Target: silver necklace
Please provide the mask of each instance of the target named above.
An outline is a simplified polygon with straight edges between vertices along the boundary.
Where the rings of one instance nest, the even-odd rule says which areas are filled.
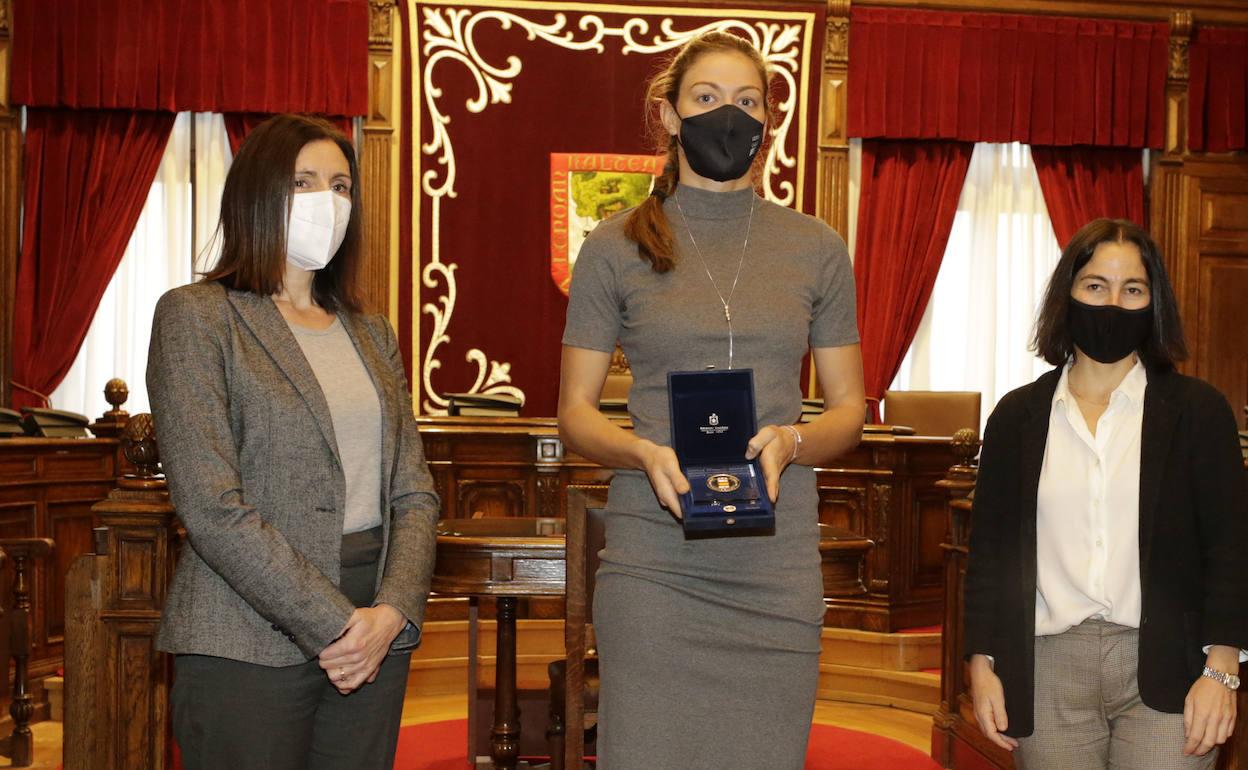
[[[722,306],[728,329],[729,342],[728,359],[728,368],[733,369],[734,347],[732,320],[730,305],[737,286],[744,260],[748,247],[748,241],[752,226],[752,218],[754,210],[754,199],[751,195],[750,203],[749,218],[747,222],[747,229],[737,269],[727,299],[723,295],[718,288],[689,225],[680,203],[678,195],[673,195],[684,226],[697,255]]]

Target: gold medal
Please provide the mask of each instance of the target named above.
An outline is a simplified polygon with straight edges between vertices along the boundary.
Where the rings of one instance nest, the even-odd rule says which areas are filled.
[[[732,492],[740,488],[741,484],[740,478],[735,475],[727,473],[718,473],[707,478],[707,487],[714,492],[723,493]]]

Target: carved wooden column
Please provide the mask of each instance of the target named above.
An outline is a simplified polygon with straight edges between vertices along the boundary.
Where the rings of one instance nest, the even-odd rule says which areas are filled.
[[[1166,86],[1165,146],[1161,153],[1153,152],[1150,177],[1150,224],[1153,236],[1161,249],[1176,296],[1185,297],[1185,271],[1180,268],[1185,247],[1182,237],[1183,180],[1184,160],[1188,150],[1187,121],[1189,66],[1189,46],[1193,29],[1192,13],[1186,9],[1172,12],[1170,20],[1170,53]]]
[[[136,474],[122,478],[108,498],[92,507],[100,525],[96,530],[95,553],[82,556],[72,565],[67,580],[66,617],[64,770],[162,770],[170,766],[169,714],[170,658],[155,649],[155,639],[165,596],[175,563],[177,521],[159,468],[152,417],[144,413],[130,418],[124,432],[127,457],[138,469]]]
[[[0,0],[0,406],[9,406],[11,393],[13,328],[22,190],[21,159],[22,148],[19,113],[10,106],[9,93],[11,45],[10,8],[9,0]]]
[[[820,97],[817,214],[843,236],[848,238],[848,197],[849,185],[848,140],[846,128],[847,102],[847,78],[850,0],[829,0],[828,5],[824,63]]]
[[[369,108],[364,120],[362,145],[360,149],[361,172],[365,213],[365,255],[362,278],[366,301],[370,310],[387,314],[390,306],[391,268],[395,251],[392,229],[397,219],[397,179],[394,174],[398,167],[398,146],[394,125],[397,112],[397,66],[394,41],[396,10],[395,0],[369,0],[370,25],[369,40]]]

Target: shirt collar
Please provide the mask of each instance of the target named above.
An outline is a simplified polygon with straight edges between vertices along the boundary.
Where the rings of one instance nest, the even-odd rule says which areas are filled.
[[[1144,397],[1147,384],[1147,374],[1143,363],[1137,358],[1135,365],[1128,372],[1118,386],[1110,395],[1111,405],[1117,399],[1126,399],[1132,406],[1139,406],[1143,404]],[[1053,405],[1062,404],[1068,405],[1074,403],[1074,397],[1070,390],[1068,382],[1069,372],[1073,364],[1073,359],[1064,366],[1055,391],[1053,401]]]

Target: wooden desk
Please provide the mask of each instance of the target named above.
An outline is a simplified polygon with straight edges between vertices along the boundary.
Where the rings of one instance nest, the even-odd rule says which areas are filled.
[[[29,671],[33,680],[51,675],[62,665],[65,622],[65,577],[76,557],[93,551],[93,505],[106,498],[115,485],[123,464],[117,439],[71,439],[13,438],[0,440],[0,537],[38,537],[54,539],[56,548],[49,559],[36,565],[32,572],[32,652]]]
[[[882,432],[867,434],[859,446],[832,467],[817,469],[820,522],[871,540],[874,545],[863,555],[861,591],[848,587],[828,597],[826,622],[829,626],[889,632],[911,627],[936,625],[942,621],[943,567],[941,544],[945,529],[945,495],[936,485],[954,461],[949,438],[902,435],[910,429],[868,426]],[[564,449],[554,419],[438,417],[417,418],[429,465],[442,500],[444,520],[483,517],[566,517],[566,492],[577,488],[603,500],[613,472]],[[436,598],[430,608],[430,619],[462,619],[462,608],[439,606]],[[546,617],[562,617],[562,613],[552,609]]]
[[[520,727],[516,685],[516,612],[518,596],[564,596],[566,575],[564,521],[550,518],[483,518],[460,520],[444,520],[438,525],[437,558],[432,584],[433,590],[446,595],[496,598],[497,612],[496,678],[493,728],[491,732],[491,757],[494,767],[500,770],[515,770],[519,751]],[[470,636],[469,661],[476,659],[474,622]],[[475,740],[475,724],[469,724],[469,746]],[[470,675],[469,687],[475,689],[476,677]],[[470,703],[475,703],[475,695],[470,693]]]

